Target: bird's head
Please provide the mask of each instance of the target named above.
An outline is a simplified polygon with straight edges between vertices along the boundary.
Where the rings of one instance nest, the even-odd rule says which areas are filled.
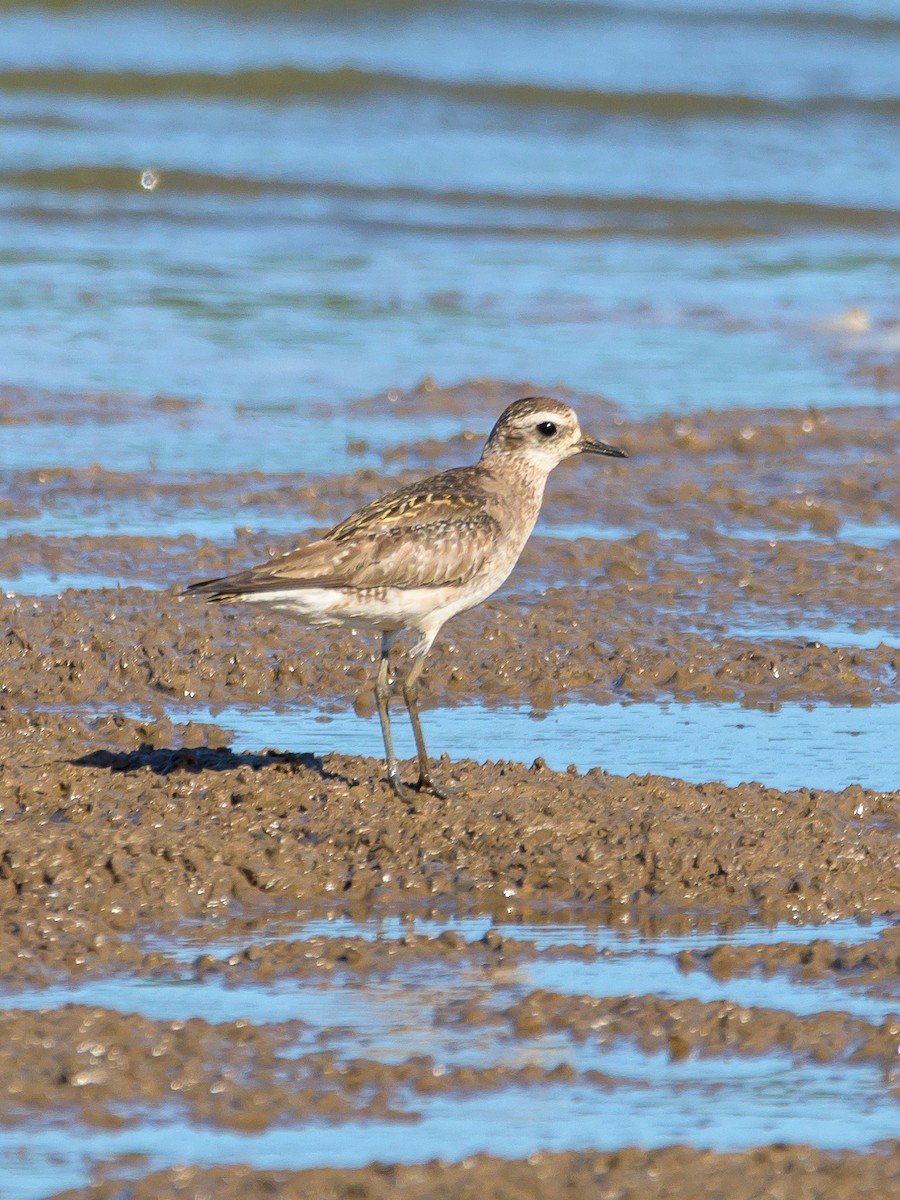
[[[528,397],[514,402],[507,407],[496,422],[485,446],[482,458],[486,460],[499,456],[518,460],[546,474],[565,459],[583,453],[625,458],[626,452],[582,432],[576,413],[567,405],[550,397]]]

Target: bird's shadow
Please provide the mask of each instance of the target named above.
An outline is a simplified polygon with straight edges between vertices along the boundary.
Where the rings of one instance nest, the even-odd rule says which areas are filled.
[[[98,749],[71,761],[72,765],[105,769],[115,772],[124,772],[149,768],[157,775],[165,776],[175,771],[198,773],[209,771],[228,772],[246,766],[256,770],[277,764],[287,764],[315,771],[322,779],[332,779],[340,777],[326,770],[321,759],[312,754],[270,751],[236,753],[228,748],[192,747],[157,747],[143,742],[137,749],[126,751]]]

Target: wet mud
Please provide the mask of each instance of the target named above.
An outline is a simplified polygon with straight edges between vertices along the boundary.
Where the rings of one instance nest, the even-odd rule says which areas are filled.
[[[496,600],[460,617],[430,657],[423,685],[424,705],[519,704],[545,711],[574,698],[601,703],[649,700],[701,700],[759,705],[791,701],[863,705],[900,699],[900,653],[894,645],[845,645],[854,635],[837,633],[831,646],[827,626],[808,633],[789,596],[783,622],[798,620],[796,636],[760,637],[673,630],[661,605],[654,628],[641,621],[644,586],[616,608],[609,593],[597,604],[593,588],[554,589],[518,604]],[[196,600],[130,588],[119,591],[76,592],[0,602],[5,629],[0,640],[1,700],[17,708],[70,706],[85,709],[138,706],[151,712],[168,703],[202,705],[266,704],[277,708],[357,705],[361,713],[372,713],[375,639],[342,631],[324,634],[269,615],[204,606]],[[870,596],[872,620],[882,620],[893,599]],[[834,597],[834,619],[850,617]],[[757,619],[773,620],[771,607]],[[865,613],[860,595],[854,611]]]
[[[345,1055],[330,1046],[327,1029],[318,1038],[324,1045],[297,1053],[304,1031],[300,1021],[260,1025],[241,1020],[212,1024],[197,1016],[172,1022],[71,1004],[51,1012],[9,1010],[3,1014],[2,1081],[0,1108],[5,1127],[51,1110],[56,1120],[78,1120],[97,1127],[123,1127],[148,1107],[160,1117],[248,1132],[314,1120],[367,1119],[412,1123],[435,1094],[455,1095],[571,1084],[608,1091],[635,1084],[594,1068],[578,1070],[566,1062],[548,1068],[533,1062],[521,1066],[440,1064],[431,1055],[412,1055],[396,1063]],[[788,1052],[793,1061],[870,1063],[887,1070],[896,1058],[900,1022],[887,1020],[880,1026],[834,1013],[825,1022],[721,1003],[717,1005],[638,998],[596,1000],[535,994],[502,1012],[451,1005],[438,1019],[470,1033],[481,1023],[490,1026],[495,1036],[535,1039],[560,1030],[575,1044],[592,1038],[601,1047],[626,1038],[648,1054],[661,1049],[675,1061],[690,1055],[761,1055],[774,1048]]]
[[[787,943],[764,946],[731,947],[721,946],[709,950],[686,952],[678,958],[682,970],[705,970],[718,979],[728,979],[741,975],[756,973],[767,977],[784,971],[800,981],[828,979],[850,986],[866,986],[893,996],[900,976],[900,929],[894,927],[877,938],[850,945],[819,938],[803,946]]]
[[[614,777],[602,771],[555,773],[540,764],[443,762],[440,769],[463,787],[462,795],[443,801],[425,793],[408,803],[392,795],[380,761],[283,753],[240,754],[196,744],[210,739],[202,725],[182,734],[169,723],[105,718],[92,725],[74,718],[2,711],[3,789],[9,843],[0,865],[0,888],[19,913],[74,912],[104,921],[162,920],[263,897],[313,907],[335,901],[390,910],[443,901],[449,911],[523,911],[575,906],[659,928],[675,928],[698,912],[770,921],[800,917],[811,921],[892,914],[900,905],[897,795],[862,790],[781,792],[758,785],[690,784],[660,777]]]
[[[462,794],[400,801],[387,786],[380,760],[259,747],[236,753],[225,727],[190,718],[192,709],[242,705],[371,713],[372,645],[347,633],[314,632],[275,616],[178,599],[183,584],[260,560],[293,544],[287,527],[321,529],[390,484],[476,456],[484,413],[507,399],[509,383],[439,389],[430,383],[390,400],[409,421],[433,408],[472,422],[472,432],[395,447],[374,466],[315,482],[227,471],[191,479],[95,469],[4,470],[0,511],[13,530],[0,540],[0,981],[0,1114],[8,1125],[75,1122],[99,1130],[157,1118],[249,1132],[295,1124],[382,1120],[416,1124],[432,1097],[565,1087],[607,1090],[623,1086],[616,1072],[579,1061],[584,1045],[704,1063],[782,1054],[794,1063],[873,1070],[883,1099],[896,1098],[900,1002],[895,928],[848,943],[828,935],[830,920],[895,921],[900,907],[900,792],[805,787],[794,790],[603,771],[551,771],[542,760],[512,763],[492,740],[488,711],[478,758],[439,763]],[[564,467],[551,482],[540,529],[502,593],[450,624],[428,660],[425,705],[521,705],[542,713],[576,698],[598,702],[699,700],[748,706],[893,704],[900,700],[899,422],[890,409],[720,413],[633,423],[602,398],[577,397],[586,427],[626,446],[633,457],[596,475]],[[715,1154],[696,1147],[522,1156],[512,1163],[480,1155],[460,1163],[296,1172],[132,1162],[133,1182],[101,1178],[73,1195],[479,1196],[593,1194],[656,1196],[762,1196],[788,1177],[792,1197],[887,1195],[898,1180],[897,1144],[859,1154],[793,1145]],[[94,982],[245,990],[334,984],[366,990],[422,976],[483,983],[482,992],[445,993],[427,1018],[443,1036],[524,1046],[561,1038],[572,1051],[567,1061],[448,1063],[426,1053],[389,1061],[302,1021],[171,1019],[78,998]],[[455,919],[476,913],[496,922],[581,922],[649,937],[789,922],[810,927],[809,939],[686,947],[673,956],[680,970],[722,983],[715,1001],[656,994],[580,995],[524,984],[527,965],[557,959],[603,965],[602,949],[497,935],[295,936],[282,932],[312,917]],[[855,991],[884,1004],[878,1019],[835,1008],[809,1014],[729,999],[729,982],[754,976]],[[2,423],[50,421],[53,398],[24,392],[3,395]],[[66,422],[128,420],[125,402],[81,396],[63,409]],[[158,416],[177,423],[204,419],[202,407],[157,401]],[[130,514],[161,522],[159,537],[129,531]],[[220,536],[198,533],[197,515],[221,514]],[[79,588],[77,575],[107,577],[111,587]],[[37,573],[49,583],[32,594],[16,585]],[[81,527],[61,533],[60,514],[75,514]]]
[[[58,1198],[95,1200],[166,1200],[170,1197],[214,1195],[222,1200],[251,1200],[276,1194],[289,1200],[343,1200],[363,1196],[376,1200],[444,1200],[505,1200],[510,1196],[541,1200],[552,1195],[613,1196],[626,1200],[714,1200],[726,1194],[732,1200],[756,1200],[788,1185],[791,1200],[817,1200],[825,1195],[840,1200],[862,1200],[890,1194],[900,1180],[900,1167],[891,1153],[832,1155],[808,1148],[770,1147],[739,1154],[718,1155],[679,1146],[657,1151],[628,1150],[611,1153],[540,1153],[518,1163],[481,1155],[457,1164],[431,1163],[413,1166],[375,1166],[365,1170],[253,1171],[242,1166],[209,1170],[183,1168],[134,1182],[106,1179],[83,1191],[62,1193]]]

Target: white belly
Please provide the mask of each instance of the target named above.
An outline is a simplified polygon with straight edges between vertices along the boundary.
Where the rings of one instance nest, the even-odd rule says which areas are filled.
[[[434,633],[450,617],[480,603],[494,592],[506,579],[511,569],[504,564],[502,568],[485,574],[465,586],[411,588],[337,589],[309,587],[276,589],[246,594],[241,598],[245,603],[256,604],[287,612],[308,624],[326,626],[350,626],[387,632],[408,629]]]

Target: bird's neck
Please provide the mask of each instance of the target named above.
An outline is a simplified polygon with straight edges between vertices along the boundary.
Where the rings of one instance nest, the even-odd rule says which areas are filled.
[[[486,452],[482,457],[481,464],[494,480],[498,492],[506,505],[517,507],[526,519],[530,517],[533,525],[539,512],[549,471],[543,463],[535,462],[520,456],[513,457],[505,454]]]

